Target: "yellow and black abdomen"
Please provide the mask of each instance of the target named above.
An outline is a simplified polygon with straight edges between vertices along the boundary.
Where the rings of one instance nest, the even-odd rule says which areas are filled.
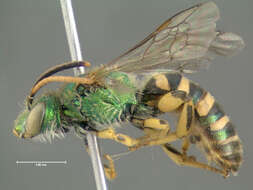
[[[222,167],[225,171],[232,171],[234,174],[238,169],[242,162],[242,145],[233,125],[231,123],[228,117],[221,107],[210,93],[201,88],[198,84],[194,83],[178,73],[167,73],[163,74],[159,74],[152,77],[147,83],[144,89],[143,103],[144,101],[149,105],[156,107],[163,113],[173,111],[178,108],[177,106],[191,101],[195,111],[194,115],[196,121],[192,126],[189,121],[193,120],[191,112],[187,112],[185,120],[187,130],[190,130],[186,133],[190,137],[198,137],[198,143],[207,155],[208,159],[212,160]],[[172,101],[176,102],[174,107]]]
[[[229,118],[225,113],[221,107],[210,93],[205,91],[200,87],[198,85],[191,82],[190,86],[190,96],[193,97],[193,100],[195,107],[196,118],[199,124],[195,126],[196,130],[200,133],[202,146],[205,151],[210,159],[214,161],[218,164],[223,168],[234,173],[238,170],[242,162],[242,146],[239,138],[232,123],[230,122]]]

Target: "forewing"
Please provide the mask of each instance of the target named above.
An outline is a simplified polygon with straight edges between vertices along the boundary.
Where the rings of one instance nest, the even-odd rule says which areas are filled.
[[[93,73],[96,79],[102,81],[107,74],[113,71],[119,71],[128,73],[145,74],[149,74],[155,72],[179,72],[190,73],[207,68],[214,55],[228,55],[233,54],[244,47],[244,43],[241,37],[235,34],[216,31],[216,22],[219,18],[219,11],[214,2],[208,2],[207,3],[199,4],[181,12],[169,19],[160,26],[152,33],[142,41],[122,55],[111,62],[101,67]]]
[[[159,27],[145,39],[127,52],[107,65],[103,70],[111,71],[115,70],[125,72],[134,72],[138,73],[159,68],[160,69],[172,70],[174,71],[181,70],[188,65],[187,64],[191,65],[188,70],[197,70],[203,61],[207,60],[205,56],[211,43],[215,38],[217,33],[216,30],[216,22],[219,18],[219,11],[216,5],[212,2],[207,2],[209,3],[200,4],[179,13],[168,20]]]

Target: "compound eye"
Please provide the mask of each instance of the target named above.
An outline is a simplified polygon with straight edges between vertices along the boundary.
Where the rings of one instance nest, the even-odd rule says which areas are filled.
[[[45,104],[43,103],[38,103],[30,112],[27,118],[26,125],[25,133],[24,133],[23,137],[26,138],[31,138],[39,134],[41,130],[41,127],[44,116],[45,110]]]

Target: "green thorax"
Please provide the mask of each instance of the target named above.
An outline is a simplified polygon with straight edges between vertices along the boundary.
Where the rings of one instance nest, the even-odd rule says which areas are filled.
[[[135,95],[136,91],[133,85],[128,77],[125,73],[117,72],[112,72],[106,77],[105,82],[105,86],[93,86],[69,84],[64,88],[63,93],[63,105],[67,108],[64,112],[66,115],[79,120],[85,120],[94,124],[110,124],[116,121],[120,121],[123,113],[128,109],[130,105],[137,104],[137,101]]]

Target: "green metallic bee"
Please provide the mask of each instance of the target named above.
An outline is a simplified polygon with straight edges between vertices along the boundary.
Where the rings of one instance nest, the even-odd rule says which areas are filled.
[[[229,119],[211,94],[195,83],[184,77],[183,73],[191,73],[207,67],[215,54],[222,55],[231,55],[244,47],[244,41],[236,34],[216,31],[216,22],[219,18],[219,10],[212,1],[194,6],[177,14],[165,22],[141,42],[121,56],[109,63],[93,69],[83,76],[76,77],[56,76],[51,75],[67,69],[83,66],[89,66],[89,62],[74,62],[62,64],[50,69],[41,75],[34,85],[28,97],[26,109],[18,116],[13,133],[20,138],[34,138],[39,137],[47,139],[62,136],[72,128],[81,136],[91,132],[104,139],[110,139],[123,144],[133,151],[144,146],[160,145],[166,153],[176,164],[205,169],[215,172],[227,177],[231,171],[234,175],[238,170],[242,162],[242,146],[239,138]],[[123,125],[124,122],[129,122],[144,132],[143,137],[135,138],[116,132],[115,124]],[[208,160],[216,163],[216,167],[198,161],[192,156],[187,155],[188,148],[195,142],[204,152]],[[161,114],[176,111],[179,115],[178,122],[175,131],[171,131],[170,127],[167,121],[157,118]],[[34,97],[41,87],[52,82],[65,82],[64,86],[51,92],[43,93],[38,97]],[[110,167],[105,169],[109,177],[113,179],[116,175],[111,157],[106,157],[110,162]],[[178,150],[170,144],[177,140],[182,140],[182,150]]]

